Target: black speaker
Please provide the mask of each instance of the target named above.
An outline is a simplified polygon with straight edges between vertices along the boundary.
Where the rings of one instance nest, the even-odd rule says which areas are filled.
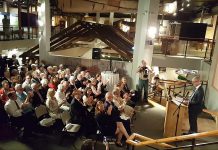
[[[99,48],[93,48],[92,51],[92,59],[100,59],[101,57],[101,49]]]

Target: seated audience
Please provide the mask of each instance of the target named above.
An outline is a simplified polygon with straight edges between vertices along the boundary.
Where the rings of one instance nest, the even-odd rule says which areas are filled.
[[[31,97],[30,93],[26,93],[22,87],[22,86],[21,84],[17,84],[15,87],[16,95],[17,95],[17,99],[23,103],[24,105],[25,103],[25,107],[23,108],[23,112],[24,114],[28,113],[32,113],[33,115],[34,111],[34,110],[31,103]]]
[[[23,110],[26,106],[26,103],[23,103],[17,99],[16,93],[13,91],[11,92],[9,92],[8,95],[9,100],[6,103],[4,107],[6,112],[7,112],[10,118],[10,120],[14,126],[19,127],[19,128],[24,127],[24,136],[29,136],[32,132],[34,128],[36,121],[35,123],[35,118],[34,118],[30,115],[25,114],[24,115]]]
[[[40,75],[37,71],[33,71],[35,72],[32,72],[32,76],[31,83],[41,84],[40,83]]]
[[[124,135],[126,139],[130,137],[129,136],[123,124],[120,120],[121,119],[117,119],[117,117],[114,117],[113,108],[112,104],[107,107],[105,107],[103,102],[102,101],[98,101],[96,105],[96,119],[101,131],[104,136],[111,136],[116,135],[117,139],[116,143],[118,146],[122,146],[121,140],[123,136]],[[109,99],[107,98],[112,97],[112,95],[109,91],[106,95],[106,99]]]
[[[9,87],[9,84],[7,80],[3,80],[5,81],[2,81],[2,88],[0,90],[1,100],[4,105],[8,99],[9,99],[7,95],[10,91],[14,91],[14,89]]]
[[[121,96],[123,99],[123,95],[126,93],[129,93],[130,98],[131,96],[131,101],[135,102],[135,104],[138,100],[138,95],[137,91],[133,90],[130,90],[127,84],[127,80],[126,77],[122,77],[120,85],[119,89],[120,87]]]
[[[70,112],[72,123],[76,123],[82,125],[86,124],[85,123],[85,121],[87,113],[86,108],[83,103],[81,98],[82,96],[82,95],[81,91],[77,90],[76,90],[72,93],[74,97],[71,103],[70,108]]]
[[[27,94],[30,90],[31,92],[31,76],[30,75],[26,75],[25,80],[22,85],[22,87]]]
[[[126,104],[124,100],[120,97],[120,93],[119,89],[115,88],[113,91],[113,101],[115,105],[121,113],[121,116],[125,118],[126,118],[125,120],[128,118],[128,119],[131,118],[134,113],[134,109],[131,107],[127,105]]]
[[[75,85],[76,89],[80,89],[83,85],[82,80],[83,78],[81,74],[78,74],[76,80],[75,81]]]
[[[48,90],[46,102],[47,109],[48,107],[49,115],[53,118],[58,119],[62,119],[62,116],[63,110],[60,109],[60,108],[66,101],[67,100],[62,100],[61,104],[60,102],[59,104],[57,100],[55,97],[55,90],[51,88],[49,88]]]
[[[39,91],[39,88],[37,84],[36,83],[32,83],[31,86],[33,94],[32,99],[32,106],[35,108],[39,106],[40,105],[44,105],[45,103],[45,99],[43,99],[42,95]]]
[[[50,87],[48,88],[53,88],[56,92],[58,84],[58,78],[54,76],[55,77],[50,77],[50,81],[48,85]]]
[[[97,80],[95,79],[94,78],[91,82],[91,88],[94,95],[94,98],[96,98],[100,100],[101,96],[100,98],[101,94],[101,87],[102,83],[99,83],[97,86]]]
[[[57,100],[58,104],[62,104],[62,105],[61,109],[65,110],[69,110],[71,108],[69,107],[70,105],[67,101],[66,94],[65,96],[64,90],[65,92],[64,85],[63,84],[59,84],[58,87],[58,89],[56,93],[55,92],[55,97]],[[63,102],[64,100],[64,104]]]
[[[39,91],[41,94],[44,100],[45,99],[47,98],[47,92],[49,88],[48,85],[48,80],[47,79],[43,79],[39,82],[41,82],[41,89],[40,87]]]

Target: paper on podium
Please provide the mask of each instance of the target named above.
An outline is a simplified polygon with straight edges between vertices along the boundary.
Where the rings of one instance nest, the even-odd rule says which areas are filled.
[[[176,105],[180,105],[181,103],[183,104],[182,105],[186,106],[182,103],[183,101],[184,102],[182,97],[181,97],[175,96],[177,97],[173,97],[172,100]]]

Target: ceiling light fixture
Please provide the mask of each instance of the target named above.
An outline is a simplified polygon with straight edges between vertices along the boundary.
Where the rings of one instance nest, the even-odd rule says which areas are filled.
[[[185,6],[189,7],[191,5],[189,3]]]
[[[183,8],[182,8],[178,11],[183,11],[185,9]]]
[[[164,6],[164,12],[172,14],[176,12],[177,8],[177,1],[175,1],[171,3],[166,3]]]

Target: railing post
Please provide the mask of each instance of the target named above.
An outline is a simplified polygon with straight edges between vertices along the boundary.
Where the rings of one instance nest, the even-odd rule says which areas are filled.
[[[207,53],[209,46],[208,42],[209,42],[208,40],[205,53],[204,59],[206,59],[207,55]]]
[[[191,150],[194,150],[195,144],[195,139],[192,140],[192,145]]]
[[[171,86],[170,84],[168,92],[168,96],[170,96]]]
[[[186,93],[185,94],[186,90],[186,83],[185,83],[183,91],[183,97],[185,97]]]
[[[186,42],[185,55],[184,57],[186,58],[188,45],[189,43],[188,39]]]
[[[132,144],[132,146],[129,144],[127,144],[126,149],[128,150],[134,150],[134,146]],[[130,148],[131,148],[132,149],[130,149]]]
[[[160,95],[160,105],[161,103],[163,90],[161,90]]]

